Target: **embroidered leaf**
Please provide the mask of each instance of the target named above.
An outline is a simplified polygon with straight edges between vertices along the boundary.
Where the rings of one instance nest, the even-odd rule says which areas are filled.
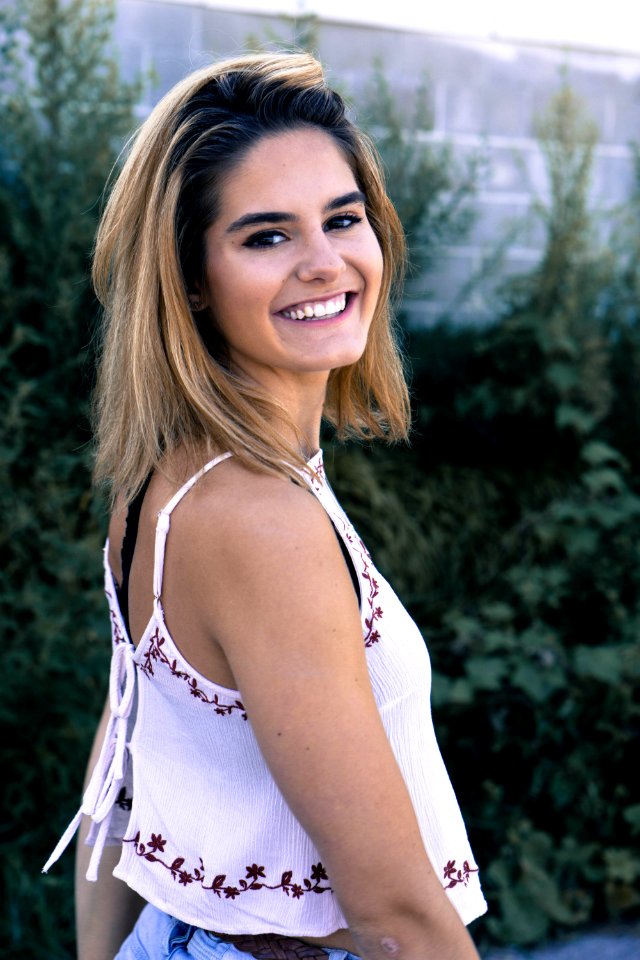
[[[211,884],[206,884],[206,871],[202,857],[199,858],[200,867],[192,867],[191,871],[182,869],[185,857],[175,857],[172,862],[164,861],[152,851],[163,853],[168,841],[159,834],[151,834],[151,838],[147,845],[139,841],[140,833],[132,840],[123,839],[123,843],[133,843],[136,855],[150,862],[159,864],[185,887],[195,881],[201,885],[201,889],[211,891],[219,898],[224,894],[227,899],[234,899],[245,892],[266,890],[271,891],[281,890],[285,895],[298,899],[310,892],[319,893],[332,890],[330,886],[320,886],[320,880],[329,880],[321,862],[312,865],[310,873],[315,885],[307,878],[302,879],[305,889],[298,883],[293,882],[293,871],[283,871],[280,884],[259,883],[256,878],[266,879],[265,867],[254,863],[246,867],[247,877],[239,879],[236,885],[224,885],[227,874],[217,874]],[[465,869],[469,866],[465,862]]]
[[[132,797],[127,797],[124,785],[120,790],[116,799],[115,804],[119,807],[124,810],[131,810],[132,806]]]

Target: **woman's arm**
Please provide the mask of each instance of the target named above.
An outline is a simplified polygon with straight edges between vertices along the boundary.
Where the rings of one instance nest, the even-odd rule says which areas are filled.
[[[478,953],[427,858],[410,798],[386,735],[372,691],[367,668],[359,612],[351,580],[330,521],[320,504],[305,490],[274,478],[254,475],[235,478],[233,497],[212,499],[211,509],[184,518],[181,541],[190,547],[179,551],[194,587],[193,599],[216,632],[212,639],[223,648],[268,765],[294,813],[317,845],[363,960],[478,960]]]
[[[89,820],[85,816],[79,830],[76,853],[76,875],[75,884],[77,951],[78,960],[112,960],[125,938],[130,933],[145,902],[123,882],[113,877],[112,872],[120,857],[121,846],[106,846],[103,852],[97,882],[88,882],[85,877],[92,849],[85,842],[89,827]],[[86,782],[98,758],[109,716],[108,699],[94,741],[88,767]]]

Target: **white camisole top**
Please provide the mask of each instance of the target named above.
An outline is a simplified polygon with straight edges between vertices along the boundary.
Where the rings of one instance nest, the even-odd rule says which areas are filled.
[[[111,618],[110,720],[101,752],[80,808],[43,870],[54,864],[73,837],[84,813],[93,820],[88,842],[94,845],[87,878],[95,881],[104,844],[122,844],[122,854],[114,873],[150,903],[189,924],[230,934],[278,933],[283,935],[321,937],[348,926],[317,848],[290,810],[261,754],[239,691],[220,686],[199,674],[183,657],[166,627],[162,606],[162,585],[165,547],[173,510],[201,476],[230,454],[226,454],[209,462],[176,493],[158,516],[155,542],[153,615],[136,649],[127,635],[105,546],[105,587]],[[387,582],[377,571],[366,548],[337,501],[325,477],[321,450],[308,464],[313,473],[303,475],[343,541],[357,575],[361,600],[361,622],[370,680],[387,736],[412,800],[427,855],[464,924],[468,924],[487,909],[457,800],[436,742],[430,707],[430,662],[422,635]],[[384,876],[371,878],[384,886]]]

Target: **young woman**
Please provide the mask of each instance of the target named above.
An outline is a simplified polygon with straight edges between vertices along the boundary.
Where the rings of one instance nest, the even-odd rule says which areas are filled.
[[[379,160],[310,55],[258,54],[220,63],[189,76],[165,97],[143,126],[111,194],[98,235],[93,278],[104,306],[105,334],[97,393],[97,479],[111,484],[114,507],[104,556],[113,638],[109,695],[90,765],[91,775],[81,808],[46,867],[58,857],[86,813],[92,825],[87,843],[78,847],[77,917],[80,960],[177,957],[362,958],[366,960],[478,960],[465,926],[486,909],[463,821],[436,743],[429,709],[429,659],[419,631],[379,573],[326,481],[318,441],[323,416],[344,436],[403,438],[408,424],[407,393],[390,323],[389,296],[403,264],[403,233],[384,189]]]

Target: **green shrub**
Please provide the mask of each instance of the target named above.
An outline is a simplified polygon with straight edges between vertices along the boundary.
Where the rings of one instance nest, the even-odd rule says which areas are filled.
[[[606,251],[599,247],[587,201],[595,132],[572,92],[563,88],[538,125],[550,177],[550,206],[540,211],[547,229],[547,244],[537,269],[503,287],[499,319],[484,329],[437,327],[411,339],[410,350],[417,357],[414,384],[416,433],[411,450],[390,453],[334,450],[335,483],[345,504],[422,629],[434,663],[433,700],[439,738],[467,817],[490,903],[490,914],[478,924],[479,935],[517,944],[534,943],[571,926],[638,915],[638,807],[629,772],[637,768],[640,716],[636,690],[640,676],[640,494],[636,470],[638,398],[631,397],[638,367],[637,280],[638,220],[624,222]]]
[[[114,5],[83,0],[20,0],[1,11],[0,30],[4,45],[0,83],[0,399],[3,415],[0,431],[0,549],[3,560],[0,578],[0,629],[5,640],[4,685],[0,708],[3,730],[3,765],[11,772],[4,796],[1,839],[3,895],[0,907],[0,939],[6,956],[61,958],[72,956],[72,857],[66,858],[44,879],[39,871],[78,802],[88,749],[105,694],[105,669],[109,648],[101,586],[100,550],[105,517],[91,498],[87,402],[92,354],[92,326],[96,309],[88,285],[89,258],[101,192],[125,133],[131,128],[134,91],[119,84],[117,65],[108,49]]]

